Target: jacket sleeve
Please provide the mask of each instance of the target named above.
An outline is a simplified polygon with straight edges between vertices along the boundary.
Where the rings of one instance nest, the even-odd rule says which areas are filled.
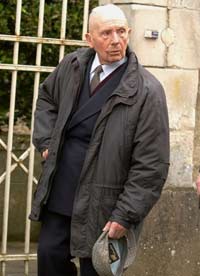
[[[133,149],[130,168],[127,179],[124,185],[124,189],[119,197],[115,208],[112,214],[111,221],[115,221],[123,225],[124,227],[129,228],[132,224],[136,224],[142,221],[159,198],[168,173],[169,163],[169,134],[168,113],[164,91],[159,82],[147,88],[147,94],[141,110],[133,143]]]
[[[48,148],[52,132],[54,128],[57,117],[58,111],[58,96],[59,92],[58,77],[58,73],[60,65],[58,65],[56,69],[46,78],[44,82],[40,85],[38,98],[37,100],[35,113],[34,120],[33,143],[38,151],[42,152]]]

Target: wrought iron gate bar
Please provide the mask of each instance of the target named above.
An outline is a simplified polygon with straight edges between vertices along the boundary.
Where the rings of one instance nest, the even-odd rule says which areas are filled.
[[[32,191],[33,176],[34,164],[34,159],[35,153],[33,144],[31,141],[30,146],[29,165],[28,183],[27,192],[27,202],[26,215],[25,234],[25,238],[24,253],[28,254],[30,251],[30,235],[31,223],[28,217],[30,213],[31,209]],[[32,133],[34,122],[34,112],[36,105],[36,100],[38,96],[38,92],[40,80],[40,72],[35,72],[34,87],[33,99],[32,110],[31,131],[31,137],[30,142],[31,140],[32,142]],[[43,34],[44,14],[45,0],[40,0],[39,11],[38,32],[37,36],[42,38]],[[37,43],[36,56],[36,66],[41,66],[42,46],[40,42],[38,45]],[[28,275],[29,271],[29,262],[25,260],[25,275]]]
[[[8,225],[9,207],[10,191],[11,169],[11,158],[13,139],[13,134],[15,103],[16,93],[17,75],[17,71],[12,71],[11,90],[10,103],[9,122],[8,139],[7,152],[6,173],[5,186],[4,197],[3,222],[2,243],[2,253],[5,254],[7,253],[7,247]],[[21,12],[22,6],[22,0],[17,0],[16,15],[15,33],[16,35],[20,35]],[[13,64],[16,65],[18,64],[19,48],[19,42],[15,42],[14,44],[13,59]],[[6,263],[2,261],[2,276],[5,276],[6,270]]]
[[[18,166],[20,166],[26,174],[28,174],[28,170],[24,165],[22,162],[28,157],[30,152],[30,148],[29,148],[18,158],[12,151],[11,156],[12,158],[16,163],[11,166],[11,172]],[[4,172],[0,177],[0,184],[5,180],[6,176],[6,172]],[[7,145],[2,141],[4,140],[0,139],[0,144],[6,151],[7,149]],[[36,185],[38,181],[37,180],[34,176],[33,179],[33,181]]]
[[[21,65],[5,64],[0,64],[0,70],[18,71],[22,71],[37,72],[51,72],[53,71],[55,67],[42,66],[28,65]]]
[[[9,119],[7,145],[0,137],[0,146],[7,152],[6,159],[6,171],[0,175],[0,184],[5,182],[3,214],[2,246],[0,256],[1,270],[0,272],[1,276],[6,276],[6,262],[15,261],[24,261],[25,265],[24,270],[24,274],[28,276],[29,274],[29,261],[36,260],[37,258],[36,254],[32,254],[30,251],[30,241],[31,223],[28,217],[31,209],[32,193],[33,184],[37,184],[37,180],[34,176],[34,164],[35,152],[34,147],[31,142],[29,147],[18,158],[13,152],[13,140],[14,120],[15,112],[16,92],[18,71],[33,72],[35,76],[34,83],[32,109],[31,134],[30,141],[32,141],[32,134],[34,122],[34,112],[38,95],[41,73],[49,73],[53,71],[55,67],[41,65],[42,49],[43,44],[58,45],[59,49],[59,61],[65,56],[65,46],[71,46],[84,47],[88,45],[84,39],[85,34],[87,31],[89,8],[89,0],[84,1],[83,23],[82,32],[82,40],[66,39],[66,27],[68,8],[68,0],[62,0],[62,10],[61,19],[60,38],[53,38],[43,37],[44,12],[45,6],[45,0],[39,0],[39,7],[38,32],[36,37],[26,36],[22,36],[20,32],[22,5],[22,0],[16,0],[16,11],[15,34],[11,35],[4,34],[0,34],[0,42],[10,42],[14,43],[13,54],[13,64],[0,63],[0,70],[5,70],[12,72],[11,84]],[[10,191],[11,173],[18,167],[20,167],[24,173],[28,174],[26,207],[25,235],[24,244],[24,252],[21,254],[8,254],[7,249],[8,227],[9,211]],[[36,47],[36,58],[35,65],[23,64],[18,64],[20,43],[33,43]],[[29,159],[28,168],[25,166],[24,162],[27,158]]]
[[[0,41],[18,42],[35,43],[50,44],[55,45],[74,46],[87,46],[87,45],[86,41],[79,40],[75,40],[60,38],[53,38],[37,37],[23,36],[0,34]]]
[[[0,262],[7,261],[5,262],[10,261],[32,261],[37,260],[37,256],[36,254],[32,254],[28,253],[30,254],[4,254],[6,255],[0,254]]]
[[[84,9],[83,24],[82,35],[82,39],[84,42],[85,38],[85,35],[87,31],[88,23],[89,7],[89,0],[85,0]]]
[[[66,29],[67,13],[68,0],[63,0],[62,10],[61,23],[60,39],[63,40],[65,40]],[[59,58],[59,62],[64,56],[65,46],[63,45],[61,45],[60,47]]]

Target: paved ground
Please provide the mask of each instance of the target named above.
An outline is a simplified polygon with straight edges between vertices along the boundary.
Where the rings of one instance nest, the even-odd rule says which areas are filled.
[[[24,262],[22,261],[8,261],[6,264],[6,276],[24,276],[25,274]],[[24,248],[24,244],[22,243],[9,243],[8,246],[8,254],[23,254]],[[37,267],[36,261],[30,261],[29,270],[29,276],[37,276],[37,271],[36,267]],[[35,253],[36,251],[36,244],[31,244],[31,253]]]
[[[25,266],[23,261],[8,261],[6,264],[6,276],[25,276]],[[24,244],[22,243],[9,243],[8,246],[8,254],[23,254],[24,248]],[[35,261],[30,261],[29,264],[29,272],[28,276],[37,276],[37,262]],[[36,244],[31,244],[31,253],[35,253],[36,251]],[[78,267],[78,263],[75,259],[75,261]],[[0,276],[1,276],[1,269],[0,271]]]
[[[7,262],[6,271],[6,276],[23,276],[25,275],[24,268],[24,263],[22,262],[9,262],[8,264]],[[31,262],[30,265],[29,270],[30,268],[29,272],[29,276],[37,276],[36,267],[36,262]]]

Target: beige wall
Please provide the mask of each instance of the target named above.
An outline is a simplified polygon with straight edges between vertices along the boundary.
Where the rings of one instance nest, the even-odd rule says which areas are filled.
[[[166,187],[194,187],[194,181],[193,174],[196,178],[198,164],[200,164],[200,154],[199,129],[198,125],[200,124],[199,117],[200,109],[197,105],[197,101],[199,82],[200,54],[200,0],[140,0],[136,1],[124,0],[125,1],[115,0],[111,1],[101,0],[100,4],[111,3],[116,3],[123,9],[127,16],[132,30],[130,44],[136,53],[140,62],[160,80],[165,89],[168,103],[171,134],[171,167]],[[159,35],[157,39],[144,38],[144,33],[149,30],[154,30],[158,31]]]
[[[200,87],[199,79],[200,57],[200,0],[138,0],[134,1],[128,0],[116,0],[110,1],[100,0],[101,4],[108,3],[117,3],[125,12],[133,31],[131,36],[130,43],[142,64],[159,79],[165,88],[169,111],[171,142],[171,167],[165,189],[159,201],[152,210],[145,221],[136,260],[129,270],[124,274],[128,276],[200,276],[200,263],[199,259],[200,245],[200,216],[196,192],[193,188],[198,168],[200,164]],[[148,39],[143,36],[147,30],[156,30],[159,34],[158,39]]]

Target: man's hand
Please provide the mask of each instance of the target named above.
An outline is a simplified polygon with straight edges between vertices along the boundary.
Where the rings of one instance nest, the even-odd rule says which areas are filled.
[[[200,195],[200,174],[197,178],[196,183],[197,190],[197,194]]]
[[[48,149],[46,149],[46,150],[42,152],[42,157],[46,160],[48,156]]]
[[[126,234],[127,230],[127,229],[118,223],[117,222],[113,222],[109,221],[109,223],[108,221],[103,229],[103,231],[108,231],[108,236],[113,239],[118,239],[122,237]]]

